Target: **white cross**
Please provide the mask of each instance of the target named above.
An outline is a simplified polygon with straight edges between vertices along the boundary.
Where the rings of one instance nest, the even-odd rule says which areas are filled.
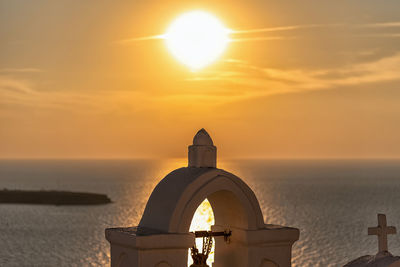
[[[388,246],[387,235],[390,234],[396,234],[396,228],[392,226],[387,226],[386,215],[384,214],[378,214],[378,226],[376,227],[368,228],[368,235],[378,235],[379,252],[383,252],[388,251]]]

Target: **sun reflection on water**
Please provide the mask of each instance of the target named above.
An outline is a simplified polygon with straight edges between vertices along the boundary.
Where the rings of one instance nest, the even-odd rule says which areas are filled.
[[[215,223],[213,211],[211,205],[206,198],[199,206],[196,211],[193,217],[190,227],[190,232],[202,230],[211,230],[211,226]],[[214,240],[210,254],[206,263],[211,267],[214,260],[215,241]],[[196,238],[196,245],[200,252],[202,249],[202,238]],[[188,257],[188,266],[190,266],[193,262],[190,254],[190,250],[189,248]]]

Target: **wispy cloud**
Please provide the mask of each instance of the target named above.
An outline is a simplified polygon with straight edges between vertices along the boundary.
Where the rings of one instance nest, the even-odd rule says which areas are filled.
[[[231,42],[243,42],[260,41],[265,41],[282,40],[295,39],[298,37],[296,36],[267,36],[263,37],[256,37],[238,38],[231,38]]]
[[[320,27],[325,27],[329,25],[325,24],[307,24],[305,25],[292,25],[288,26],[272,27],[261,28],[251,29],[236,30],[232,30],[230,31],[234,34],[248,34],[255,33],[272,32],[285,31],[289,31],[301,29],[311,28]]]
[[[227,29],[231,35],[242,35],[259,33],[278,32],[287,31],[291,31],[299,29],[311,28],[327,26],[325,25],[309,24],[311,25],[296,25],[277,27],[262,28],[252,29],[247,29],[249,30],[243,29],[237,30]],[[231,40],[233,42],[258,41],[278,40],[287,39],[292,39],[296,37],[278,36],[258,36],[256,37],[241,37],[243,38],[232,37]],[[155,35],[140,37],[129,38],[116,41],[116,43],[124,45],[143,41],[158,40],[165,39],[165,34],[158,34],[160,35]]]
[[[358,85],[369,83],[376,83],[388,81],[400,80],[400,52],[390,57],[382,58],[373,62],[363,63],[357,63],[337,69],[321,69],[317,70],[297,69],[288,69],[290,70],[255,66],[246,61],[234,59],[226,60],[224,71],[213,71],[205,72],[197,77],[188,79],[187,82],[210,82],[214,84],[218,83],[223,91],[224,87],[235,88],[240,93],[235,95],[230,100],[236,100],[245,98],[277,94],[307,91],[312,90],[321,90],[344,86]]]
[[[388,22],[372,23],[368,24],[360,25],[360,27],[364,27],[381,28],[387,28],[400,27],[400,22],[396,21],[392,22]]]
[[[45,72],[41,69],[35,68],[0,68],[0,73],[36,73]]]
[[[36,89],[37,85],[31,80],[24,79],[20,77],[12,77],[0,75],[0,117],[6,113],[11,114],[15,111],[20,110],[28,110],[43,111],[43,110],[60,112],[66,112],[70,114],[79,113],[89,114],[113,112],[120,109],[122,105],[131,106],[133,101],[137,101],[137,99],[141,99],[136,106],[140,106],[142,102],[145,103],[146,96],[141,96],[138,92],[116,91],[97,91],[95,95],[89,91],[67,90],[50,90],[52,89],[42,90]]]
[[[400,27],[400,21],[393,21],[391,22],[368,23],[360,24],[347,24],[343,23],[329,24],[309,24],[291,25],[271,27],[267,27],[248,29],[227,29],[230,33],[232,42],[261,41],[281,40],[292,39],[297,38],[297,36],[285,36],[281,35],[277,36],[273,36],[269,35],[265,36],[264,34],[280,32],[292,32],[306,29],[321,28],[329,28],[342,27],[363,29],[370,28],[395,28]],[[141,37],[136,37],[124,39],[115,42],[119,44],[125,45],[137,42],[155,40],[160,40],[165,38],[165,34],[160,34],[156,35],[153,35]],[[397,37],[400,33],[382,34],[374,34],[362,33],[358,36],[375,37],[377,38],[382,37]],[[247,35],[253,35],[250,37],[244,37]]]
[[[377,33],[373,34],[363,34],[359,35],[360,37],[373,38],[398,38],[400,37],[400,33]]]
[[[11,92],[21,94],[32,94],[36,92],[33,88],[33,83],[29,79],[23,78],[27,75],[24,74],[32,74],[41,73],[45,71],[38,68],[0,68],[0,93],[3,93],[3,97],[5,92]]]
[[[164,39],[165,35],[161,34],[162,35],[157,35],[141,37],[133,38],[129,38],[116,41],[117,44],[121,44],[123,45],[138,42],[142,41],[146,41],[155,40]]]
[[[13,78],[4,76],[0,76],[0,92],[3,91],[10,91],[16,93],[21,93],[26,94],[34,92],[32,88],[31,83],[27,82],[28,81]]]

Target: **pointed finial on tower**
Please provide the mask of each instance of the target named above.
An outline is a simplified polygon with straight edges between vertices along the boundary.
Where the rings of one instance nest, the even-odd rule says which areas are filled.
[[[189,154],[188,152],[189,159],[189,164],[188,162],[189,167],[211,167],[216,168],[216,148],[213,144],[213,142],[210,136],[204,128],[203,128],[197,132],[193,139],[193,145],[189,146]]]
[[[204,145],[213,146],[213,142],[210,136],[204,128],[202,128],[202,129],[198,131],[196,135],[194,136],[193,141],[193,145]]]

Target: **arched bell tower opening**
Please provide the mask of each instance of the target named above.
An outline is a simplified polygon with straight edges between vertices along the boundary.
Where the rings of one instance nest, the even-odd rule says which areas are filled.
[[[211,231],[212,227],[215,223],[214,214],[212,207],[207,198],[197,208],[193,217],[191,223],[189,230],[192,233],[202,231]],[[211,239],[212,245],[209,252],[206,262],[211,267],[214,261],[215,239],[213,238]],[[203,245],[207,241],[202,238],[195,238],[195,248],[201,252],[206,249]],[[191,255],[193,247],[188,250],[188,266],[190,266],[194,263]]]
[[[211,231],[211,235],[216,234],[212,241],[212,249],[207,261],[208,266],[226,266],[224,265],[218,265],[218,264],[231,262],[229,266],[235,266],[233,264],[243,258],[242,249],[240,246],[231,245],[231,233],[234,228],[236,233],[241,229],[247,229],[249,222],[245,209],[241,204],[240,200],[230,190],[221,190],[208,195],[207,197],[196,210],[190,225],[189,232],[195,233],[195,237],[205,231]],[[201,250],[207,241],[200,235],[199,238],[195,239],[197,249]],[[189,251],[188,267],[193,263],[190,254],[191,249]]]
[[[299,237],[298,229],[274,225],[265,224],[259,203],[254,193],[245,182],[238,177],[226,171],[216,168],[216,158],[217,150],[207,132],[202,128],[193,139],[193,145],[189,146],[188,167],[181,168],[173,171],[160,181],[153,191],[149,199],[138,227],[128,228],[116,228],[106,229],[106,238],[111,242],[111,266],[116,266],[120,255],[126,253],[123,262],[129,262],[129,266],[152,267],[161,263],[177,267],[186,267],[188,260],[187,249],[193,246],[196,236],[211,235],[215,237],[215,256],[213,267],[253,267],[273,263],[281,267],[291,267],[291,248],[293,244]],[[209,200],[213,211],[215,222],[209,233],[197,233],[190,232],[190,226],[196,210],[205,198]]]

